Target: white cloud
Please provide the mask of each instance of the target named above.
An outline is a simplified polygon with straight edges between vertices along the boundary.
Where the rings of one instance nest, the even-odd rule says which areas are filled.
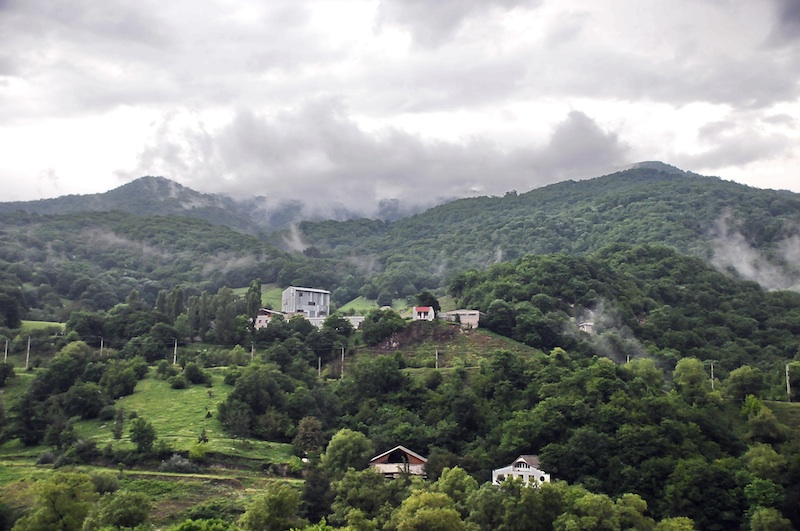
[[[800,115],[800,11],[795,0],[744,1],[578,0],[567,3],[554,0],[276,0],[266,3],[247,0],[106,1],[4,0],[0,4],[0,140],[5,150],[0,179],[8,198],[21,199],[108,189],[121,178],[157,173],[207,191],[228,191],[239,196],[254,189],[278,197],[307,197],[344,204],[390,197],[428,198],[521,190],[558,179],[599,175],[618,163],[661,158],[692,170],[713,172],[757,186],[800,189],[795,177],[800,168],[799,133],[792,117]]]

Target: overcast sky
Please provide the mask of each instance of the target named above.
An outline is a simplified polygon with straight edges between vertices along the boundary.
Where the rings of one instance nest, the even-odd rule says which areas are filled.
[[[765,188],[800,190],[800,3],[796,0],[327,0],[216,1],[0,0],[0,200],[22,200],[107,191],[143,175],[162,175],[202,192],[221,192],[238,198],[262,194],[271,200],[302,199],[311,204],[370,205],[385,197],[415,202],[440,198],[522,191],[561,180],[598,176],[641,160],[661,160],[685,169]]]

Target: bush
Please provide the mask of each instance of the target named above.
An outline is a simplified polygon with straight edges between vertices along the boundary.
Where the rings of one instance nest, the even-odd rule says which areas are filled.
[[[100,456],[100,453],[95,442],[91,440],[87,440],[79,439],[76,443],[67,450],[67,453],[74,457],[76,461],[86,464],[90,463],[95,459]]]
[[[171,363],[166,360],[160,360],[156,366],[156,374],[158,378],[166,380],[177,375],[179,371],[178,367]]]
[[[190,362],[186,364],[184,371],[184,375],[186,379],[193,384],[206,384],[210,383],[210,378],[209,374],[202,370],[195,362]]]
[[[199,442],[194,444],[190,447],[189,454],[189,459],[193,462],[197,463],[201,463],[205,461],[207,452],[207,445],[203,442]]]
[[[241,375],[242,375],[242,371],[239,367],[235,366],[230,366],[227,370],[225,374],[223,382],[227,385],[233,386]]]
[[[169,384],[172,389],[184,389],[188,387],[188,382],[183,373],[168,379]]]
[[[107,471],[95,471],[90,473],[90,478],[98,494],[105,494],[117,491],[119,487],[119,481],[117,476],[115,473]]]
[[[45,464],[53,464],[56,458],[54,452],[43,452],[38,458],[36,464],[44,465]]]
[[[99,420],[104,421],[110,421],[115,419],[116,413],[116,408],[111,404],[105,406],[99,411],[98,416]]]
[[[162,462],[158,469],[161,471],[183,473],[193,473],[198,470],[197,466],[192,463],[187,459],[178,454],[174,454],[167,460]]]

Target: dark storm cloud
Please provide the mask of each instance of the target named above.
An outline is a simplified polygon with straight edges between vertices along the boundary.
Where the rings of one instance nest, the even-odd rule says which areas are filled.
[[[780,44],[793,43],[800,39],[800,3],[796,0],[774,0],[776,5],[776,21],[771,34],[770,39],[772,44]]]
[[[382,0],[379,5],[376,20],[377,27],[380,28],[385,25],[395,25],[409,31],[417,45],[427,48],[434,48],[451,39],[468,19],[484,14],[493,9],[511,9],[515,7],[535,7],[541,3],[537,0]]]
[[[346,115],[346,111],[337,100],[323,99],[310,104],[296,112],[265,116],[241,110],[228,125],[212,136],[201,130],[171,130],[167,125],[142,156],[138,174],[162,174],[199,190],[223,192],[239,197],[265,196],[271,201],[301,200],[317,211],[328,212],[341,207],[369,215],[374,213],[380,200],[398,198],[405,204],[429,205],[447,198],[487,194],[501,194],[510,189],[524,190],[566,178],[583,178],[597,175],[625,162],[628,148],[612,133],[604,131],[589,117],[575,110],[556,126],[546,144],[507,151],[483,137],[460,143],[424,139],[395,128],[385,128],[376,132],[365,131]]]

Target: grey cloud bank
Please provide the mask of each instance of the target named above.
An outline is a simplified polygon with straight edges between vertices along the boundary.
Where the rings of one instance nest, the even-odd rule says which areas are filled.
[[[142,175],[162,175],[196,189],[241,197],[263,195],[271,201],[301,200],[317,208],[368,209],[384,198],[424,204],[447,198],[527,189],[564,179],[596,176],[635,160],[665,160],[699,173],[714,174],[756,186],[799,190],[800,142],[800,10],[794,0],[745,1],[627,0],[557,2],[553,0],[316,0],[156,2],[7,0],[0,7],[0,143],[8,148],[0,161],[0,179],[9,200],[106,190]]]

